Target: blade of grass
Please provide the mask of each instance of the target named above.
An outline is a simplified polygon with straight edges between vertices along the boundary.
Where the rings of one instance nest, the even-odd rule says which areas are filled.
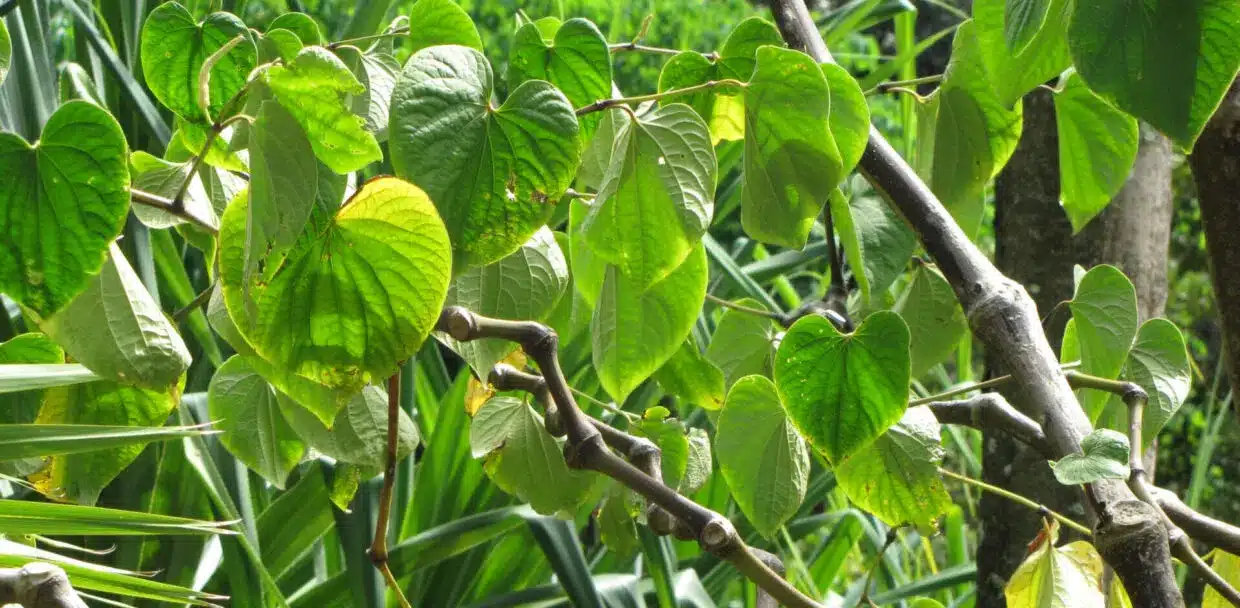
[[[141,427],[74,425],[9,424],[0,425],[0,460],[8,460],[79,453],[207,434],[215,433],[203,426],[189,427]]]
[[[28,501],[0,499],[0,534],[37,534],[66,536],[204,535],[221,534],[232,535],[234,531],[226,528],[231,522],[212,522],[164,515],[72,504],[42,503]]]
[[[99,376],[80,364],[2,364],[0,368],[0,394],[70,385],[99,380]]]

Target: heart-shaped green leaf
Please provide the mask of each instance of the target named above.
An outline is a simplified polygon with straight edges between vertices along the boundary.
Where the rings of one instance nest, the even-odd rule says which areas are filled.
[[[730,390],[717,422],[716,446],[721,472],[743,513],[761,534],[770,538],[797,511],[806,494],[810,467],[810,457],[805,441],[799,436],[788,419],[775,386],[768,378],[754,375],[740,379]]]
[[[742,224],[749,235],[761,241],[797,249],[804,247],[815,219],[833,190],[855,166],[867,141],[869,113],[864,96],[856,82],[844,69],[833,65],[819,66],[804,53],[772,46],[758,48],[755,69],[743,96],[745,109],[744,183],[742,189]]]
[[[814,315],[802,318],[788,330],[776,352],[775,380],[790,419],[812,445],[837,466],[869,444],[901,418],[907,406],[910,376],[909,329],[895,312],[881,311],[868,316],[852,334],[843,334],[826,318]]]
[[[207,119],[197,103],[199,73],[207,58],[239,35],[245,36],[244,40],[219,59],[211,69],[209,84],[209,107],[212,118],[217,118],[224,105],[245,86],[248,77],[255,64],[255,48],[244,23],[234,15],[222,12],[213,13],[201,22],[197,22],[189,11],[176,1],[159,4],[146,18],[141,34],[140,55],[145,81],[157,99],[176,114],[187,120],[205,123]]]
[[[918,244],[915,236],[905,221],[887,203],[876,196],[846,196],[838,190],[830,197],[831,214],[864,303],[869,306],[873,298],[881,298],[893,282],[904,272]]]
[[[1077,69],[1092,90],[1168,135],[1183,148],[1191,149],[1206,123],[1218,106],[1240,67],[1240,5],[1233,0],[1106,0],[1091,2],[1075,2],[1069,32],[1069,46]]]
[[[1095,429],[1081,440],[1081,453],[1068,454],[1056,462],[1049,462],[1056,478],[1061,483],[1067,485],[1087,484],[1104,479],[1127,479],[1130,473],[1129,465],[1130,447],[1128,439],[1124,434],[1110,429]]]
[[[528,23],[519,29],[511,46],[507,77],[509,87],[515,87],[528,80],[545,80],[561,90],[573,106],[578,108],[611,96],[612,78],[611,53],[606,39],[593,23],[585,19],[575,18],[565,22],[556,29],[553,40],[546,40],[537,23]],[[588,140],[595,130],[603,115],[598,112],[581,117],[581,134],[583,140]]]
[[[1067,44],[1067,31],[1072,3],[1068,0],[1050,0],[1042,26],[1021,49],[1013,49],[1006,38],[1005,17],[1005,0],[974,0],[973,15],[978,42],[982,50],[981,54],[989,75],[989,82],[1004,107],[1012,107],[1026,93],[1060,74],[1072,63]]]
[[[446,294],[451,267],[447,234],[428,198],[419,189],[396,178],[378,178],[365,184],[338,212],[322,223],[310,222],[286,257],[268,259],[260,275],[248,275],[245,247],[249,201],[241,196],[226,209],[221,227],[221,279],[230,316],[258,354],[288,370],[334,388],[360,389],[364,384],[391,376],[398,364],[416,352],[436,320]],[[335,295],[331,298],[321,298],[324,289]]]
[[[953,504],[938,474],[938,466],[944,454],[940,438],[940,426],[927,407],[909,408],[899,421],[873,442],[836,467],[837,480],[851,501],[891,526],[910,523],[922,529],[933,529],[934,521]]]
[[[392,162],[397,174],[422,188],[436,205],[452,240],[456,272],[472,266],[492,263],[513,252],[547,221],[558,200],[571,183],[579,162],[578,125],[572,106],[562,93],[544,81],[527,81],[513,90],[500,108],[490,106],[493,84],[491,67],[483,54],[467,47],[445,46],[424,49],[411,57],[397,81],[392,100],[389,134]]]
[[[274,96],[303,128],[317,157],[332,170],[342,174],[360,169],[368,164],[382,159],[383,155],[374,135],[364,129],[365,121],[350,110],[349,97],[364,94],[367,90],[340,59],[322,47],[306,47],[288,66],[276,65],[266,71],[266,80]]]
[[[708,273],[705,251],[700,245],[678,268],[661,281],[643,290],[614,266],[608,266],[591,324],[593,343],[593,361],[601,384],[617,403],[623,402],[630,392],[648,378],[672,357],[689,334],[698,315],[705,296]]]
[[[1058,133],[1061,185],[1061,201],[1075,232],[1079,232],[1088,222],[1105,208],[1124,185],[1132,171],[1137,155],[1140,137],[1137,120],[1090,91],[1078,74],[1071,71],[1062,82],[1061,90],[1054,95],[1055,115]]]
[[[37,319],[40,328],[61,345],[70,357],[103,377],[126,384],[161,390],[178,383],[191,362],[191,357],[181,336],[131,267],[118,246],[114,244],[110,250],[109,258],[84,291],[54,315],[46,319]]]
[[[484,316],[511,320],[544,321],[568,288],[569,272],[566,259],[550,229],[543,227],[514,253],[491,265],[469,269],[453,279],[444,305],[459,305]],[[495,364],[517,348],[516,344],[508,340],[492,338],[460,342],[437,332],[437,337],[466,360],[479,378],[486,378]]]
[[[1023,51],[1033,40],[1046,24],[1050,13],[1050,9],[1054,0],[1007,0],[1004,13],[1003,29],[1006,45],[1014,54]]]
[[[443,45],[459,45],[483,51],[483,44],[475,25],[467,12],[454,0],[419,0],[409,9],[407,26],[410,35],[402,42],[412,55],[427,47]]]
[[[1061,546],[1056,546],[1058,539],[1058,524],[1054,523],[1048,536],[1044,538],[1013,574],[1004,591],[1007,605],[1043,608],[1100,608],[1108,605],[1101,586],[1103,562],[1095,547],[1087,541],[1077,541]]]
[[[0,252],[0,291],[42,316],[50,316],[83,290],[104,262],[109,245],[120,234],[129,206],[128,152],[125,137],[115,119],[104,109],[84,101],[71,101],[61,106],[45,124],[41,140],[33,146],[15,134],[0,132]]]
[[[1154,318],[1142,324],[1126,360],[1120,378],[1140,385],[1147,393],[1148,401],[1144,410],[1142,431],[1143,447],[1148,448],[1168,421],[1173,417],[1188,396],[1191,386],[1191,371],[1188,353],[1183,335],[1175,325],[1166,319]],[[1097,422],[1097,426],[1127,432],[1128,407],[1118,395],[1112,395]]]
[[[267,26],[268,32],[278,29],[285,29],[295,34],[302,43],[309,45],[317,45],[323,43],[321,32],[317,23],[312,16],[294,11],[277,15]]]
[[[276,391],[258,373],[251,369],[244,357],[234,355],[218,369],[211,380],[207,397],[208,409],[214,427],[222,431],[219,439],[230,452],[249,467],[277,487],[283,489],[289,474],[299,461],[307,448],[285,419],[279,408]]]
[[[536,511],[543,514],[572,513],[591,497],[599,479],[594,472],[570,469],[565,461],[561,444],[544,429],[542,420],[525,401],[512,397],[500,396],[488,400],[477,412],[470,427],[470,446],[474,458],[486,458],[485,467],[489,476],[505,491],[529,502]]]
[[[1102,265],[1093,268],[1080,279],[1074,298],[1070,303],[1081,360],[1081,373],[1108,379],[1117,379],[1138,330],[1138,315],[1135,288],[1126,276],[1114,266]],[[1083,389],[1080,393],[1081,404],[1093,423],[1097,421],[1110,396],[1102,391]]]
[[[660,73],[658,87],[660,92],[690,87],[714,80],[731,79],[747,82],[753,74],[758,47],[769,45],[783,46],[783,40],[775,26],[761,18],[751,17],[738,24],[725,41],[715,58],[690,51],[677,54],[665,63]],[[708,90],[674,98],[689,104],[709,125],[713,144],[725,140],[738,140],[744,138],[744,105],[740,95]]]
[[[596,197],[581,227],[591,250],[600,258],[617,266],[640,290],[666,277],[683,262],[709,227],[712,217],[717,166],[714,151],[706,125],[689,106],[673,103],[636,118],[625,114],[614,144],[611,160]]]

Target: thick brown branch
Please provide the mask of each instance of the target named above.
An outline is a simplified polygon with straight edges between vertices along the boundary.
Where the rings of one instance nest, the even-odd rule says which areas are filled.
[[[1171,521],[1192,538],[1192,539],[1235,555],[1240,555],[1240,528],[1225,522],[1211,518],[1196,511],[1183,502],[1176,494],[1163,488],[1151,487],[1150,492]]]
[[[484,317],[459,306],[449,306],[442,311],[436,327],[460,342],[484,338],[501,338],[520,344],[527,356],[537,364],[547,391],[555,405],[566,434],[565,459],[570,467],[597,471],[622,483],[669,513],[686,527],[704,550],[732,563],[735,567],[783,605],[804,608],[819,606],[759,560],[744,542],[728,519],[690,500],[615,454],[604,443],[604,436],[576,404],[558,360],[558,338],[553,330],[539,323],[509,321]]]
[[[26,608],[87,608],[86,604],[71,586],[68,576],[62,568],[52,564],[35,562],[24,565],[20,568],[8,568],[0,569],[0,605],[16,604]]]
[[[965,400],[932,402],[927,405],[941,423],[961,425],[982,429],[994,429],[1002,431],[1016,439],[1038,450],[1049,459],[1054,457],[1041,426],[1011,406],[1000,393],[983,393]]]
[[[1081,439],[1093,429],[1059,369],[1058,361],[1043,332],[1034,303],[1021,285],[1004,276],[962,231],[942,203],[873,126],[860,163],[860,171],[873,186],[904,217],[954,289],[974,333],[1000,368],[1011,371],[1013,388],[1025,396],[1020,405],[1028,409],[1022,413],[1041,424],[1053,454],[1060,457],[1080,451]],[[1086,492],[1099,517],[1095,542],[1112,545],[1111,557],[1128,554],[1127,531],[1112,525],[1120,503],[1137,502],[1127,485],[1114,479],[1091,483]],[[819,63],[833,60],[803,0],[772,0],[771,9],[784,38],[792,48],[804,50]],[[1141,584],[1159,592],[1148,596],[1174,600],[1169,603],[1150,603],[1134,599],[1135,608],[1158,608],[1183,604],[1168,559],[1160,564],[1127,561],[1112,564],[1126,587]],[[1137,526],[1155,536],[1161,534],[1165,545],[1166,533],[1155,514],[1145,511],[1130,511],[1125,526]]]

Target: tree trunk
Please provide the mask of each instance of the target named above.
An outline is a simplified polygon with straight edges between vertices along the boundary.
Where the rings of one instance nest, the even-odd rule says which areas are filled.
[[[1000,271],[1025,286],[1036,304],[1039,315],[1045,318],[1059,302],[1072,298],[1074,254],[1070,224],[1059,203],[1058,141],[1052,94],[1039,88],[1023,99],[1024,126],[1021,139],[1011,159],[996,180],[995,199],[995,262]],[[978,551],[977,608],[1006,607],[1003,587],[1027,554],[1027,545],[1043,527],[1038,513],[1000,497],[982,494],[979,513],[983,532]],[[1078,519],[1084,516],[1078,489],[1057,483],[1043,455],[999,431],[986,431],[983,440],[983,480],[1004,487]],[[1067,315],[1056,314],[1047,330],[1048,341],[1057,349]],[[1007,393],[1007,397],[1016,405],[1022,395]],[[1004,374],[991,365],[990,375]]]
[[[1228,378],[1232,387],[1240,386],[1240,304],[1240,237],[1240,166],[1240,79],[1234,84],[1199,139],[1189,160],[1196,183],[1206,242],[1213,288],[1221,320],[1227,363]]]

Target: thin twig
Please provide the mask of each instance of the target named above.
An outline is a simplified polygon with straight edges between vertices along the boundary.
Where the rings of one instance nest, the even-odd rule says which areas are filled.
[[[706,299],[724,308],[740,312],[773,320],[781,324],[785,321],[785,316],[780,313],[741,305],[719,297],[707,292]]]
[[[879,552],[877,553],[871,566],[868,570],[863,588],[862,594],[857,603],[858,608],[864,604],[875,605],[869,596],[874,575],[883,561],[883,558],[886,552],[895,542],[898,538],[898,527],[888,528],[885,541]]]
[[[359,42],[368,42],[368,41],[401,36],[409,34],[411,28],[403,27],[387,32],[341,40],[329,44],[327,48],[334,50],[342,46],[349,45],[355,45]]]
[[[162,210],[195,225],[213,235],[218,235],[218,228],[182,206],[176,205],[173,200],[156,194],[136,189],[130,187],[131,202]]]
[[[974,486],[1022,505],[1043,514],[1051,517],[1087,537],[1092,536],[1092,531],[1087,527],[1063,515],[1051,510],[1045,506],[1019,494],[943,468],[938,469],[940,474]]]
[[[697,85],[650,94],[631,97],[614,98],[601,100],[575,110],[578,116],[632,103],[639,103],[658,100],[695,93],[720,87],[730,87],[743,88],[749,85],[744,82],[733,79],[722,79],[709,81]]]
[[[460,306],[449,306],[442,311],[436,327],[460,342],[485,338],[498,338],[517,342],[542,373],[547,392],[556,406],[567,440],[564,450],[566,463],[572,468],[596,471],[620,482],[670,514],[699,544],[703,550],[731,563],[743,574],[782,604],[796,608],[819,607],[818,603],[803,594],[754,555],[727,518],[692,501],[609,450],[600,431],[578,407],[558,359],[558,337],[552,329],[539,323],[496,319],[480,316]]]
[[[374,538],[368,553],[373,564],[381,573],[402,608],[412,608],[391,571],[388,565],[387,530],[390,517],[398,454],[399,419],[400,407],[399,403],[401,372],[399,368],[388,382],[388,410],[386,456],[386,465]]]
[[[1006,383],[1014,378],[1010,375],[1004,375],[983,381],[967,384],[930,396],[910,401],[909,407],[924,405],[937,401],[942,401],[948,398],[973,391],[996,387]],[[1060,365],[1061,370],[1070,370],[1080,365],[1079,360]]]
[[[183,321],[195,310],[207,304],[210,300],[212,294],[216,284],[214,282],[198,294],[188,303],[183,307],[175,311],[172,315],[173,321],[178,324]]]
[[[965,400],[951,401],[935,401],[926,404],[940,423],[969,426],[980,430],[989,429],[998,429],[1037,450],[1048,459],[1055,459],[1043,430],[1039,424],[1011,406],[1001,394],[989,391]]]
[[[883,82],[868,90],[864,93],[867,97],[875,94],[898,90],[907,90],[907,88],[924,84],[929,84],[941,82],[943,78],[942,74],[928,76],[905,80]]]

